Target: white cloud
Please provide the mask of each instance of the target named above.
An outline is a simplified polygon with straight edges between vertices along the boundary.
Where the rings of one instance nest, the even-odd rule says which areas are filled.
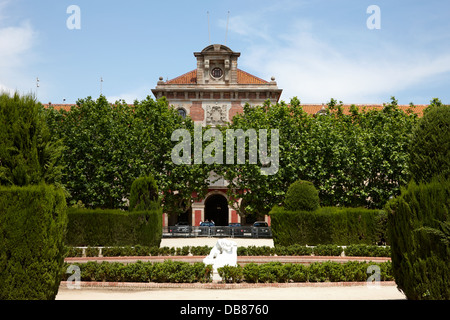
[[[34,44],[37,33],[33,29],[29,22],[24,22],[17,26],[12,26],[0,28],[0,90],[12,91],[13,84],[24,83],[23,79],[27,78],[25,68],[28,65],[31,51]],[[15,89],[23,90],[27,88],[16,87]],[[0,6],[3,7],[4,3]]]
[[[128,92],[113,96],[109,96],[107,95],[106,97],[109,102],[113,103],[119,100],[124,100],[126,103],[131,104],[136,100],[143,100],[149,95],[153,97],[153,96],[150,90],[151,86],[149,85],[145,85]]]
[[[401,43],[391,43],[387,41],[373,45],[356,36],[352,41],[348,39],[340,39],[341,43],[322,39],[314,31],[314,24],[303,19],[302,22],[286,25],[286,32],[272,36],[268,32],[264,36],[248,27],[241,26],[239,34],[243,37],[258,37],[258,45],[254,45],[251,39],[240,60],[240,64],[255,71],[264,78],[276,77],[279,87],[284,89],[282,99],[287,101],[294,96],[298,96],[303,103],[326,103],[332,98],[348,103],[377,103],[386,102],[390,96],[428,80],[434,76],[450,72],[450,53],[444,52],[433,52],[420,48],[412,52],[410,48],[402,47]],[[235,21],[251,21],[250,25],[258,25],[257,15],[251,14],[249,19],[243,16],[235,17]],[[269,30],[267,23],[265,28],[259,31]]]

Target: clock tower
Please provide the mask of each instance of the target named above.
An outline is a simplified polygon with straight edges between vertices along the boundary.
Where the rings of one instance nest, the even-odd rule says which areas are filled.
[[[267,100],[277,103],[281,96],[282,90],[278,88],[274,77],[269,81],[264,80],[238,68],[238,60],[240,53],[233,51],[225,45],[215,44],[207,47],[200,52],[195,52],[194,55],[197,60],[197,68],[171,80],[165,81],[160,77],[156,87],[152,92],[157,99],[165,96],[172,107],[177,109],[181,117],[189,115],[194,122],[198,124],[214,126],[224,124],[231,121],[234,115],[243,112],[243,106],[247,103],[252,106],[261,105]],[[249,223],[249,221],[241,221],[241,218],[232,207],[228,206],[228,198],[226,192],[228,182],[211,171],[209,181],[210,181],[208,193],[204,200],[193,202],[191,208],[184,214],[178,217],[170,217],[164,213],[163,226],[173,225],[177,222],[187,222],[193,226],[199,226],[202,221],[214,221],[217,226],[226,226],[230,223]]]
[[[245,103],[252,105],[260,105],[269,98],[272,102],[277,102],[280,98],[282,90],[278,88],[274,78],[269,82],[248,73],[238,68],[238,60],[240,54],[223,45],[215,44],[207,47],[200,52],[195,52],[194,55],[197,60],[197,68],[176,78],[166,81],[161,77],[156,86],[152,91],[156,98],[166,97],[170,105],[179,110],[181,115],[190,115],[195,122],[200,122],[204,125],[217,125],[230,122],[235,114],[242,112]]]

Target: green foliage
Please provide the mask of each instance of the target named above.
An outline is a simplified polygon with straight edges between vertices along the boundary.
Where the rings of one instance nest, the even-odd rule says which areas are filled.
[[[238,266],[232,266],[226,265],[217,269],[219,275],[222,279],[223,282],[228,283],[239,283],[243,280],[244,276],[242,267]]]
[[[251,214],[268,214],[274,205],[282,205],[285,194],[291,184],[298,180],[310,181],[318,188],[321,206],[360,207],[381,209],[391,196],[399,195],[400,186],[406,185],[410,178],[408,171],[408,153],[409,136],[417,120],[417,116],[400,110],[395,99],[388,103],[382,111],[368,110],[363,107],[353,106],[351,114],[347,115],[342,112],[342,106],[332,99],[327,106],[327,115],[312,117],[303,111],[300,101],[295,98],[288,105],[283,102],[255,107],[245,106],[242,114],[236,115],[228,128],[245,130],[252,129],[278,129],[280,136],[279,172],[270,176],[261,176],[259,166],[250,164],[224,166],[221,172],[229,182],[228,191],[230,199],[242,198],[243,208],[230,201],[230,205],[242,215]],[[247,190],[242,195],[241,190]]]
[[[66,205],[64,193],[61,189],[41,184],[37,186],[16,187],[0,187],[0,300],[54,300],[58,292],[65,251],[64,240],[67,222]]]
[[[102,262],[103,263],[89,262],[84,264],[74,263],[81,268],[81,281],[135,282],[180,283],[190,283],[199,282],[203,283],[211,281],[212,271],[212,266],[201,263],[192,263],[167,260],[160,263],[143,262],[127,263],[129,264]],[[63,273],[63,280],[67,281],[70,274]],[[66,270],[69,266],[66,262],[65,266]]]
[[[69,220],[66,240],[66,244],[72,246],[115,246],[128,245],[159,246],[162,236],[162,209],[147,211],[134,211],[130,212],[113,209],[105,210],[98,209],[96,210],[69,208],[68,213]]]
[[[12,185],[23,186],[42,183],[53,184],[57,184],[61,181],[62,169],[59,160],[64,149],[61,140],[52,140],[44,118],[41,106],[32,95],[21,96],[16,92],[12,97],[5,93],[0,94],[0,185]]]
[[[138,178],[134,181],[131,187],[130,198],[129,211],[136,211],[153,210],[159,207],[159,200],[158,189],[155,181],[152,176]]]
[[[410,153],[409,166],[412,177],[416,182],[430,182],[434,176],[440,176],[446,179],[450,178],[450,105],[442,105],[438,99],[435,99],[425,111],[423,118],[420,119],[413,131],[410,146]]]
[[[310,256],[313,252],[313,248],[302,245],[296,244],[288,246],[284,246],[276,245],[274,248],[274,252],[279,256],[293,256],[291,255],[300,256]]]
[[[446,232],[449,221],[450,195],[450,180],[444,180],[435,178],[429,183],[416,184],[413,180],[402,192],[400,196],[388,202],[386,208],[388,215],[388,229],[391,246],[391,256],[395,279],[398,286],[404,293],[408,299],[415,300],[429,299],[450,300],[450,248],[448,242],[444,241],[442,237]],[[429,232],[433,229],[440,232]]]
[[[315,256],[340,256],[343,251],[343,248],[339,246],[335,245],[327,244],[329,245],[319,245],[315,247],[314,246],[313,252]]]
[[[369,276],[368,268],[375,265],[380,267],[380,281],[393,281],[391,262],[378,263],[353,261],[342,263],[327,261],[308,265],[274,262],[261,264],[251,263],[241,266],[225,266],[218,269],[219,274],[225,283],[238,283],[242,282],[253,283],[275,283],[298,282],[362,282],[367,281]],[[144,262],[140,261],[126,264],[102,262],[103,263],[89,262],[84,264],[74,263],[81,268],[81,281],[145,282],[178,283],[211,282],[212,266],[201,263],[190,264],[186,262],[167,260],[161,263]],[[62,280],[67,280],[70,275],[65,273]],[[66,268],[70,265],[66,264]]]
[[[194,124],[190,118],[182,119],[174,108],[170,108],[165,98],[155,101],[149,97],[141,101],[135,101],[133,106],[121,101],[111,104],[102,95],[95,101],[90,97],[78,100],[77,104],[70,111],[46,109],[46,118],[55,139],[63,138],[67,150],[63,156],[63,161],[66,166],[63,182],[70,193],[69,204],[73,205],[80,201],[88,208],[127,209],[128,205],[126,199],[130,199],[130,187],[137,178],[152,175],[162,196],[161,202],[166,213],[183,213],[189,208],[192,194],[196,193],[200,197],[205,195],[208,185],[207,180],[211,167],[204,165],[180,166],[173,163],[170,153],[177,142],[171,141],[172,133],[177,129],[186,129],[193,134]]]
[[[289,246],[294,244],[307,245],[332,244],[340,245],[361,244],[379,244],[385,241],[386,226],[383,218],[386,214],[380,210],[376,210],[360,208],[348,208],[322,207],[315,211],[289,211],[279,207],[274,207],[270,213],[271,219],[272,232],[275,245]]]
[[[300,180],[293,183],[288,189],[285,196],[284,202],[284,206],[287,210],[294,211],[298,210],[313,211],[319,208],[319,196],[317,190],[311,182]]]
[[[310,256],[313,254],[317,256],[340,256],[344,250],[346,256],[371,257],[390,257],[390,247],[360,244],[346,246],[345,251],[342,247],[335,245],[321,245],[314,247],[310,247],[303,245],[295,244],[289,246],[261,247],[252,246],[246,247],[238,247],[237,252],[237,256]],[[174,248],[172,247],[152,247],[137,245],[135,246],[123,246],[103,247],[101,252],[103,257],[130,256],[186,256],[190,254],[194,256],[207,256],[213,247],[205,246],[187,246]],[[83,253],[83,248],[68,247],[67,257],[82,257]],[[98,257],[101,249],[94,247],[87,247],[85,253],[87,257]]]
[[[390,247],[388,246],[384,247],[384,246],[369,245],[359,244],[357,245],[351,245],[347,246],[344,250],[346,256],[372,257],[389,257],[391,256]]]
[[[239,265],[235,267],[229,266],[218,269],[219,274],[225,283],[236,283],[244,281],[250,283],[274,283],[297,282],[361,282],[366,281],[370,275],[367,271],[369,267],[375,265],[380,267],[380,281],[393,281],[391,262],[386,262],[380,263],[351,261],[344,263],[340,263],[327,261],[325,262],[315,262],[309,265],[295,264],[275,262],[261,264],[251,263],[247,264],[243,267]]]

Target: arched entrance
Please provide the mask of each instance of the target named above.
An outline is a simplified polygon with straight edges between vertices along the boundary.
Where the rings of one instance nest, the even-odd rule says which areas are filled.
[[[228,214],[229,212],[228,207],[228,203],[226,197],[220,194],[214,194],[210,196],[205,200],[205,221],[214,221],[216,226],[228,226]]]

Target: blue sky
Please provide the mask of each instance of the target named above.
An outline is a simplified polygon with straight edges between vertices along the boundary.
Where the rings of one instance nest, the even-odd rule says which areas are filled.
[[[57,103],[75,103],[77,99],[89,96],[96,98],[100,93],[100,78],[104,78],[103,93],[111,102],[121,97],[130,103],[150,95],[160,76],[170,79],[196,68],[196,61],[192,52],[200,51],[209,44],[207,10],[210,14],[211,43],[225,43],[227,12],[230,11],[227,45],[233,50],[241,53],[239,68],[268,80],[274,75],[280,88],[284,89],[282,99],[288,101],[296,95],[304,103],[326,103],[332,98],[348,103],[384,103],[394,96],[402,103],[427,104],[435,96],[450,105],[450,1],[416,1],[346,0],[341,1],[247,0],[232,0],[152,1],[134,0],[122,1],[90,0],[0,0],[0,89],[24,93],[36,92],[36,78],[41,79],[37,94],[39,101]],[[67,9],[71,4],[80,7],[81,30],[67,29]],[[370,4],[380,7],[380,29],[368,29],[366,22],[372,15],[366,12]]]

